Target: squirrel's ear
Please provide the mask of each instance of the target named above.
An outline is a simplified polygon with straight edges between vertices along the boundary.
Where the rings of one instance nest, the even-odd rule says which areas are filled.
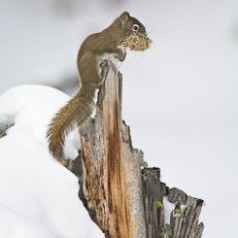
[[[119,16],[121,17],[119,17],[123,25],[126,23],[130,16],[128,12],[124,12]]]

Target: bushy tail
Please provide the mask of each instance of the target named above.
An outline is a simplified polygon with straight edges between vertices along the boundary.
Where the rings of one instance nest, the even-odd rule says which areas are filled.
[[[74,126],[81,126],[90,116],[94,108],[94,96],[95,90],[89,89],[82,87],[78,93],[59,111],[53,119],[51,123],[47,132],[47,135],[49,143],[49,149],[51,153],[52,153],[56,160],[65,165],[67,165],[67,158],[64,158],[64,152],[63,150],[65,138],[68,132],[73,129]]]

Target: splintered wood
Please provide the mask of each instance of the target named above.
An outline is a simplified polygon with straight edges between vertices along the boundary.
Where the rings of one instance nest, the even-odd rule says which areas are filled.
[[[110,69],[106,75],[107,79],[100,93],[98,105],[95,118],[81,135],[82,150],[81,153],[83,161],[83,192],[89,208],[95,210],[97,222],[107,238],[130,238],[132,237],[145,238],[145,227],[143,203],[141,185],[141,175],[139,162],[142,156],[141,152],[132,148],[129,129],[122,121],[121,114],[121,79],[111,63]]]
[[[121,76],[110,62],[104,62],[101,66],[103,69],[102,75],[106,80],[100,91],[98,99],[95,118],[89,121],[85,128],[80,131],[81,137],[81,155],[72,165],[71,171],[79,177],[80,190],[79,195],[94,222],[97,223],[104,233],[106,238],[201,238],[204,226],[203,223],[199,223],[199,215],[204,201],[189,196],[181,190],[175,188],[169,189],[165,184],[160,181],[160,168],[145,168],[141,170],[141,165],[145,165],[142,152],[133,148],[130,135],[129,127],[122,121],[121,110],[121,88],[122,80]],[[170,224],[165,224],[164,219],[164,206],[163,202],[165,197],[167,197],[167,201],[175,205],[171,213]]]
[[[203,204],[203,200],[199,199],[189,196],[184,192],[180,189],[174,188],[169,189],[165,184],[160,181],[160,168],[144,168],[142,171],[143,188],[145,212],[146,226],[146,233],[148,238],[201,238],[204,227],[203,222],[199,223],[199,217]],[[170,223],[165,225],[164,218],[164,207],[163,200],[166,196],[168,201],[169,202],[175,205],[170,215]]]

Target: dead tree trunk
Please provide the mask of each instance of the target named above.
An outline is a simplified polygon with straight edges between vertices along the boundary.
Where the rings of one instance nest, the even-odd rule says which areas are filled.
[[[130,135],[129,127],[122,121],[121,108],[122,79],[121,74],[117,72],[113,65],[109,61],[109,71],[104,70],[105,83],[100,91],[96,111],[96,115],[94,119],[90,121],[81,133],[81,159],[76,160],[73,166],[72,171],[80,177],[79,181],[80,185],[80,196],[94,221],[95,221],[105,234],[105,238],[151,238],[164,237],[179,238],[202,237],[194,235],[202,232],[203,225],[198,225],[198,218],[201,207],[195,203],[191,206],[185,205],[187,201],[182,203],[178,197],[177,192],[182,190],[172,190],[174,193],[170,201],[176,204],[175,210],[179,207],[181,213],[179,218],[172,215],[170,225],[164,225],[164,218],[163,197],[171,195],[171,190],[168,189],[165,184],[160,182],[160,173],[159,169],[153,168],[152,169],[146,168],[141,171],[141,166],[144,166],[142,151],[133,148]]]

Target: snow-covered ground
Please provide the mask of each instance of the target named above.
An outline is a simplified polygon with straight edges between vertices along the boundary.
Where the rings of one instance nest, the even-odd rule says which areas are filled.
[[[0,160],[1,164],[0,171],[0,238],[59,238],[68,237],[72,238],[105,237],[97,226],[92,222],[86,210],[78,197],[78,180],[74,175],[54,160],[48,150],[47,141],[45,137],[47,126],[55,113],[62,105],[68,101],[69,97],[56,89],[44,86],[30,85],[15,87],[0,96],[0,125],[15,123],[7,132],[7,136],[0,138]],[[77,131],[74,131],[73,139],[71,142],[71,146],[65,149],[71,152],[78,149],[79,139]],[[73,154],[71,158],[75,158]]]
[[[53,11],[56,2],[66,2],[62,0],[22,1],[12,0],[6,1],[0,0],[0,64],[0,93],[18,84],[37,83],[53,85],[64,82],[70,82],[72,78],[77,77],[76,58],[79,45],[88,34],[101,30],[123,11],[127,10],[145,24],[153,42],[151,49],[143,53],[128,52],[126,61],[122,65],[120,69],[124,76],[123,107],[123,117],[131,127],[134,146],[142,149],[145,153],[145,158],[150,166],[159,166],[162,170],[163,180],[170,186],[177,186],[192,195],[204,199],[206,203],[203,209],[202,218],[205,224],[204,238],[238,237],[236,226],[236,215],[238,211],[236,204],[238,197],[237,163],[238,151],[238,128],[237,124],[238,114],[238,13],[238,4],[235,0],[164,1],[160,0],[142,1],[115,1],[116,6],[109,1],[69,0],[72,4],[68,11],[60,7]],[[9,168],[17,170],[17,166],[13,165],[4,156],[2,168]],[[19,219],[11,214],[3,215],[6,209],[2,208],[1,215],[10,220]],[[42,202],[37,212],[42,212],[42,206],[49,206]],[[10,187],[4,178],[5,186],[9,186],[9,197],[11,194]],[[42,222],[37,227],[42,226],[46,229]],[[1,151],[1,159],[5,153]],[[65,177],[61,179],[69,181]],[[34,195],[38,201],[38,195]]]

